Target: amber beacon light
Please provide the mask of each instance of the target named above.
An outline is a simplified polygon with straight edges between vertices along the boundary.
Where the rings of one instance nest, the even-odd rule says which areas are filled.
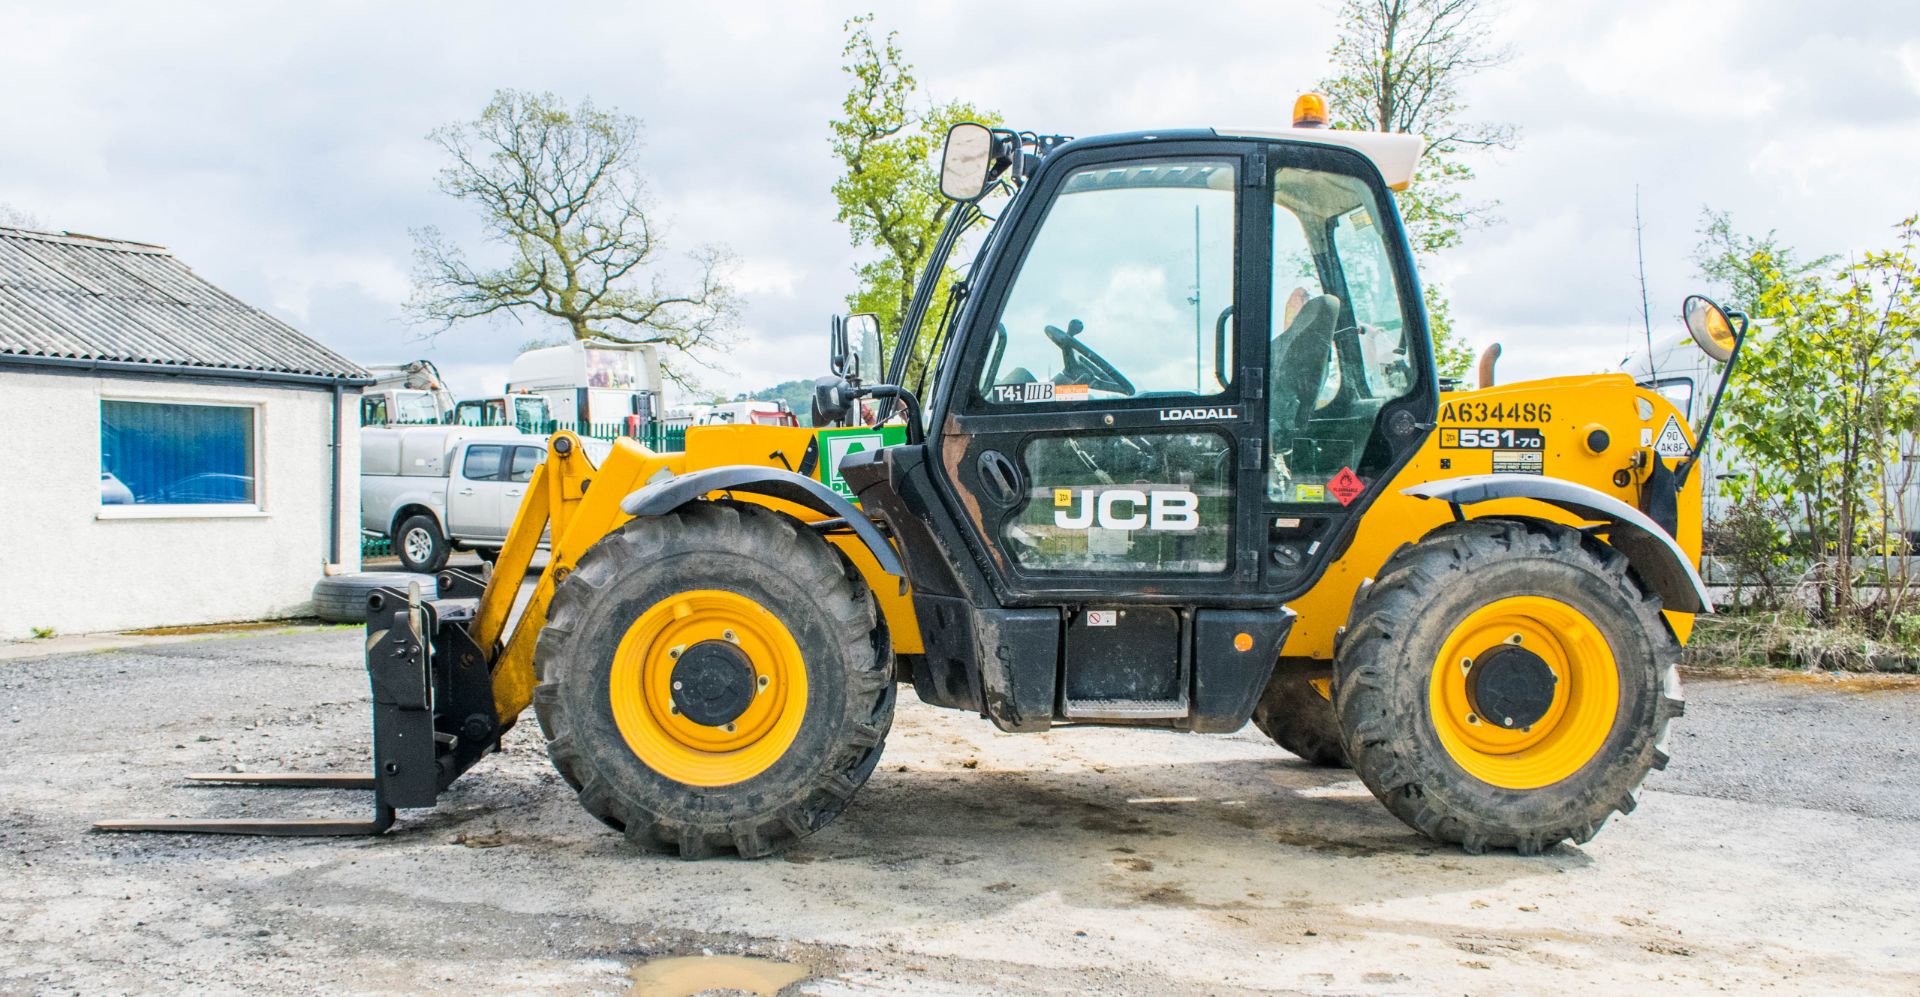
[[[1329,124],[1329,116],[1325,98],[1319,94],[1310,92],[1301,95],[1296,101],[1293,111],[1293,126],[1304,128],[1326,128]]]

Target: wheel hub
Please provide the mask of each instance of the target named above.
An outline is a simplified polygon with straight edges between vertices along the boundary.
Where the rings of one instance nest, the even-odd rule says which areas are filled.
[[[1474,713],[1486,723],[1511,730],[1527,730],[1546,716],[1553,704],[1558,678],[1545,660],[1526,648],[1515,644],[1504,644],[1481,653],[1466,674],[1466,693]]]
[[[687,647],[676,659],[671,674],[671,698],[678,712],[694,723],[711,727],[720,727],[736,721],[752,703],[757,687],[757,680],[750,659],[737,645],[723,640],[704,640]]]

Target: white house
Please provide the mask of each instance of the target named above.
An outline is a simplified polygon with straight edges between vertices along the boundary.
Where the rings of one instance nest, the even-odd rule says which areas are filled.
[[[0,227],[0,419],[10,455],[0,483],[0,639],[25,639],[40,631],[71,633],[279,618],[306,614],[313,583],[329,569],[359,569],[357,410],[368,372],[274,318],[207,283],[160,246]]]

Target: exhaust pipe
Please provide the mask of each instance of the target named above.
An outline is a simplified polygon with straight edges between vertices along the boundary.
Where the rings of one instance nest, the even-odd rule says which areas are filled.
[[[1502,346],[1496,342],[1488,346],[1478,357],[1476,387],[1482,389],[1495,385],[1495,365],[1502,353]]]

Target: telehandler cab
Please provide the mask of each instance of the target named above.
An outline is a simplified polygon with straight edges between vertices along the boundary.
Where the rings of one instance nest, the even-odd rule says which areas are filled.
[[[1474,851],[1587,841],[1666,757],[1661,739],[1682,706],[1674,666],[1695,614],[1711,609],[1701,578],[1697,434],[1663,397],[1612,373],[1452,391],[1436,377],[1421,293],[1391,191],[1406,187],[1422,147],[1417,136],[1332,130],[1310,94],[1290,130],[1177,130],[1072,140],[959,124],[946,137],[940,188],[955,205],[883,370],[878,325],[869,315],[836,321],[812,427],[716,426],[690,429],[684,453],[656,453],[625,439],[596,468],[572,433],[556,433],[489,577],[443,572],[437,597],[386,589],[372,596],[366,655],[375,709],[372,775],[224,777],[227,783],[369,787],[376,797],[372,821],[112,821],[104,829],[293,834],[381,832],[399,808],[428,807],[533,705],[554,764],[590,812],[646,850],[764,856],[831,823],[873,772],[894,715],[896,685],[910,681],[922,702],[978,713],[1010,733],[1091,724],[1229,733],[1249,721],[1311,763],[1349,766],[1393,813],[1424,834]],[[1685,303],[1688,328],[1715,359],[1731,363],[1746,321],[1697,296]],[[985,232],[935,322],[926,321],[951,253],[976,226]],[[508,620],[544,530],[552,553],[515,627]]]

